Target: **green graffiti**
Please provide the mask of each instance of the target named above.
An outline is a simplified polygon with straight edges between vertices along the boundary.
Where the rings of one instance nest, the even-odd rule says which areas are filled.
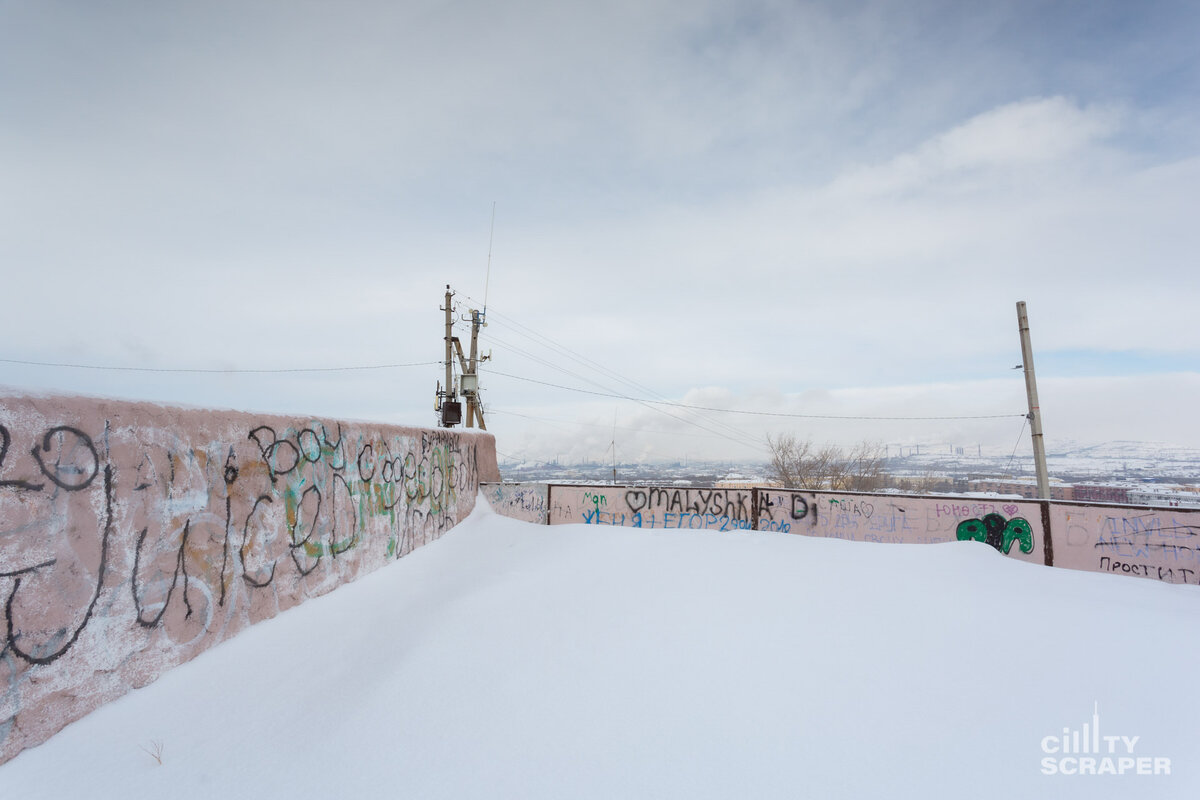
[[[986,541],[986,529],[982,521],[978,519],[970,519],[962,521],[958,524],[956,532],[957,538],[960,541],[974,540],[982,542]]]
[[[318,541],[305,541],[293,546],[303,549],[305,555],[311,558],[319,558],[329,555],[340,555],[355,547],[360,542],[357,534],[346,539],[326,543]]]
[[[1008,553],[1014,541],[1020,541],[1020,551],[1027,554],[1033,552],[1033,533],[1031,525],[1024,518],[1014,518],[1007,523],[1004,530],[1003,552]]]
[[[956,531],[957,539],[961,541],[972,540],[983,542],[1005,554],[1009,553],[1014,542],[1019,542],[1020,551],[1027,554],[1032,552],[1034,547],[1032,526],[1023,518],[1017,517],[1006,521],[1003,516],[997,513],[989,513],[981,519],[968,519],[959,523]]]

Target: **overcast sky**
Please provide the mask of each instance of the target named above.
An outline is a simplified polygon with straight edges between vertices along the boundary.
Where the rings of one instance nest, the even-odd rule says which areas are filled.
[[[615,422],[620,458],[761,457],[764,433],[790,431],[822,441],[934,442],[1011,449],[1021,434],[1025,404],[1015,302],[1028,301],[1048,442],[1142,439],[1200,447],[1200,273],[1200,6],[1193,2],[772,2],[740,0],[677,2],[71,2],[0,0],[0,260],[4,281],[0,359],[162,369],[276,369],[419,363],[423,366],[335,373],[209,374],[88,370],[0,363],[0,385],[232,408],[430,425],[443,350],[442,297],[450,283],[460,313],[487,302],[485,398],[499,450],[509,456],[606,460]],[[865,416],[1009,416],[999,420],[857,421],[694,413],[532,383],[757,412]]]

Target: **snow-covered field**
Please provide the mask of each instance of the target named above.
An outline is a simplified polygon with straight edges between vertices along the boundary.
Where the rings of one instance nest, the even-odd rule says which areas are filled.
[[[255,627],[90,716],[0,768],[0,798],[391,798],[1134,797],[1196,797],[1200,792],[1200,635],[1200,588],[1020,564],[981,544],[879,545],[780,534],[642,530],[578,526],[539,527],[496,516],[482,502],[471,518],[438,541],[383,569]],[[1125,775],[1045,775],[1043,758],[1069,769],[1124,770]],[[1062,754],[1064,733],[1100,744],[1101,754]],[[1170,775],[1136,775],[1138,765],[1151,770],[1169,758]],[[161,766],[148,752],[161,744]]]

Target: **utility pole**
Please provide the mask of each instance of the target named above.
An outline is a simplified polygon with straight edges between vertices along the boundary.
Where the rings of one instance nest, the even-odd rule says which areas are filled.
[[[469,361],[463,351],[462,344],[458,337],[450,336],[450,340],[457,355],[462,373],[460,381],[459,389],[466,401],[467,406],[466,427],[474,427],[477,419],[481,429],[486,430],[482,405],[479,399],[478,365],[490,357],[486,355],[479,357],[478,352],[478,336],[480,328],[486,325],[483,314],[472,309],[471,316],[472,329],[470,350],[471,356]]]
[[[1018,301],[1016,304],[1029,412],[1028,417],[1031,429],[1037,485],[1038,497],[1046,500],[1050,499],[1049,480],[1044,445],[1041,416],[1037,391],[1029,325],[1025,301]]]
[[[478,359],[478,336],[481,327],[486,324],[480,310],[471,310],[471,317],[472,327],[470,349],[469,370],[464,370],[464,381],[463,392],[467,401],[467,411],[466,424],[468,428],[474,427],[477,418],[480,429],[486,430],[482,405],[479,400],[478,365],[481,360],[486,360],[488,356]]]
[[[448,400],[453,398],[453,379],[452,362],[453,354],[452,349],[453,343],[452,328],[453,324],[452,313],[452,293],[448,284],[446,288],[444,312],[445,310],[445,396]]]
[[[452,292],[448,284],[446,288],[444,312],[445,316],[445,385],[438,388],[438,411],[440,412],[439,423],[440,427],[451,427],[458,424],[461,420],[461,406],[456,400],[456,395],[453,384],[453,347],[456,341],[452,332],[453,321]]]
[[[485,314],[475,310],[471,310],[471,341],[469,362],[464,354],[461,341],[453,333],[453,310],[452,301],[453,293],[447,284],[444,309],[445,315],[445,387],[439,386],[437,392],[440,427],[451,427],[462,422],[462,403],[456,399],[460,392],[467,403],[466,427],[475,427],[476,419],[481,429],[486,430],[482,405],[479,398],[478,365],[489,359],[489,355],[478,356],[478,339],[480,327],[486,326]],[[453,360],[456,354],[462,373],[457,390],[453,382]]]
[[[614,415],[613,438],[612,442],[613,460],[612,470],[613,476],[613,486],[617,485],[616,446],[615,444],[617,412],[614,408]]]

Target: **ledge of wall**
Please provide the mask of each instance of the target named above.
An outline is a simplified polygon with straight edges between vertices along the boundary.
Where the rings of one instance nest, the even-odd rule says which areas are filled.
[[[43,741],[70,722],[255,623],[378,568],[439,537],[473,510],[480,480],[499,481],[494,438],[488,434],[178,408],[75,397],[0,397],[0,598],[6,612],[0,636],[0,763]]]

